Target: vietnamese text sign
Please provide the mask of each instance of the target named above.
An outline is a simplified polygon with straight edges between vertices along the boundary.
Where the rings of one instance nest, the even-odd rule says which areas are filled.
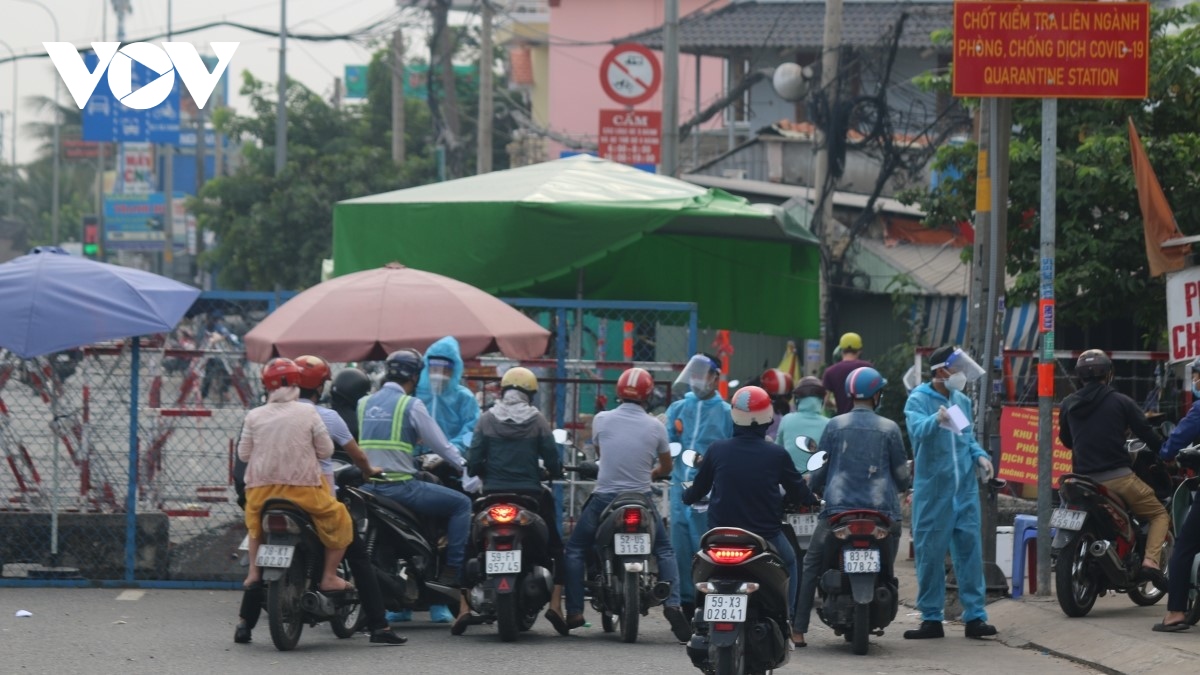
[[[661,111],[629,110],[600,110],[598,150],[601,157],[622,163],[655,165],[660,163]]]
[[[153,192],[143,195],[104,195],[104,225],[105,249],[162,251],[164,238],[163,228],[166,210],[165,197],[162,192]],[[181,255],[187,243],[186,220],[184,209],[184,201],[187,195],[181,192],[175,192],[173,200],[174,211],[173,230],[174,250]]]
[[[1149,53],[1149,5],[1144,2],[991,2],[955,1],[953,56],[953,90],[954,96],[1050,98],[1122,98],[1143,99],[1147,96]]]
[[[1038,409],[1031,407],[1004,407],[1000,422],[1001,457],[998,472],[998,478],[1022,484],[1038,484]],[[1052,418],[1053,460],[1052,469],[1052,484],[1056,485],[1063,474],[1071,472],[1073,464],[1072,452],[1059,441],[1059,410],[1055,407]]]
[[[1200,267],[1192,267],[1167,275],[1166,296],[1167,304],[1169,350],[1169,362],[1174,363],[1191,360],[1200,355]]]

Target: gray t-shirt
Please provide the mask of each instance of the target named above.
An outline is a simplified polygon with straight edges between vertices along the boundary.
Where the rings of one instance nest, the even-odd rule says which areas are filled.
[[[648,492],[651,488],[650,476],[659,454],[669,452],[669,445],[665,426],[636,403],[623,403],[615,409],[598,413],[593,420],[593,438],[600,451],[600,467],[595,493]]]

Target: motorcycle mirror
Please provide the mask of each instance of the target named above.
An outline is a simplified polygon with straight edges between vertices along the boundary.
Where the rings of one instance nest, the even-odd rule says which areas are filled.
[[[823,451],[820,451],[813,454],[808,461],[806,467],[809,472],[813,472],[821,468],[827,462],[827,452]]]
[[[568,432],[564,429],[555,429],[551,432],[554,440],[557,444],[567,444],[569,440],[569,436]]]
[[[817,451],[817,442],[810,437],[804,436],[796,436],[795,443],[796,447],[800,450],[807,453],[813,453]]]
[[[695,468],[700,460],[700,455],[695,451],[690,449],[681,453],[681,459],[686,466]]]
[[[728,389],[732,390],[736,389],[740,384],[740,380],[734,380],[728,381]]]
[[[669,443],[669,451],[672,458],[678,457],[682,451],[682,444],[678,442]]]

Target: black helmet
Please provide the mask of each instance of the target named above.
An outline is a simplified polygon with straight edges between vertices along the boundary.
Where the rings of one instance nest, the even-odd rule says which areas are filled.
[[[1082,353],[1076,363],[1074,375],[1084,382],[1098,381],[1106,378],[1112,371],[1112,362],[1102,350],[1096,349],[1091,349]]]
[[[348,405],[356,405],[359,400],[370,392],[371,386],[371,380],[365,372],[357,368],[346,368],[338,372],[333,378],[330,393],[333,400],[337,403]]]
[[[420,351],[412,348],[406,348],[391,353],[387,358],[385,363],[386,369],[386,379],[390,381],[405,382],[416,378],[424,366],[423,357]]]
[[[826,397],[826,391],[820,379],[813,376],[804,376],[799,382],[792,393],[795,398],[817,397],[823,399]]]

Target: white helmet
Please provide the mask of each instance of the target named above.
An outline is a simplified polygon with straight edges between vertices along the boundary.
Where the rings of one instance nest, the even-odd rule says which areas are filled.
[[[733,423],[738,426],[748,426],[756,424],[765,425],[771,424],[774,418],[774,412],[771,399],[765,390],[756,386],[749,386],[739,389],[730,400]]]

